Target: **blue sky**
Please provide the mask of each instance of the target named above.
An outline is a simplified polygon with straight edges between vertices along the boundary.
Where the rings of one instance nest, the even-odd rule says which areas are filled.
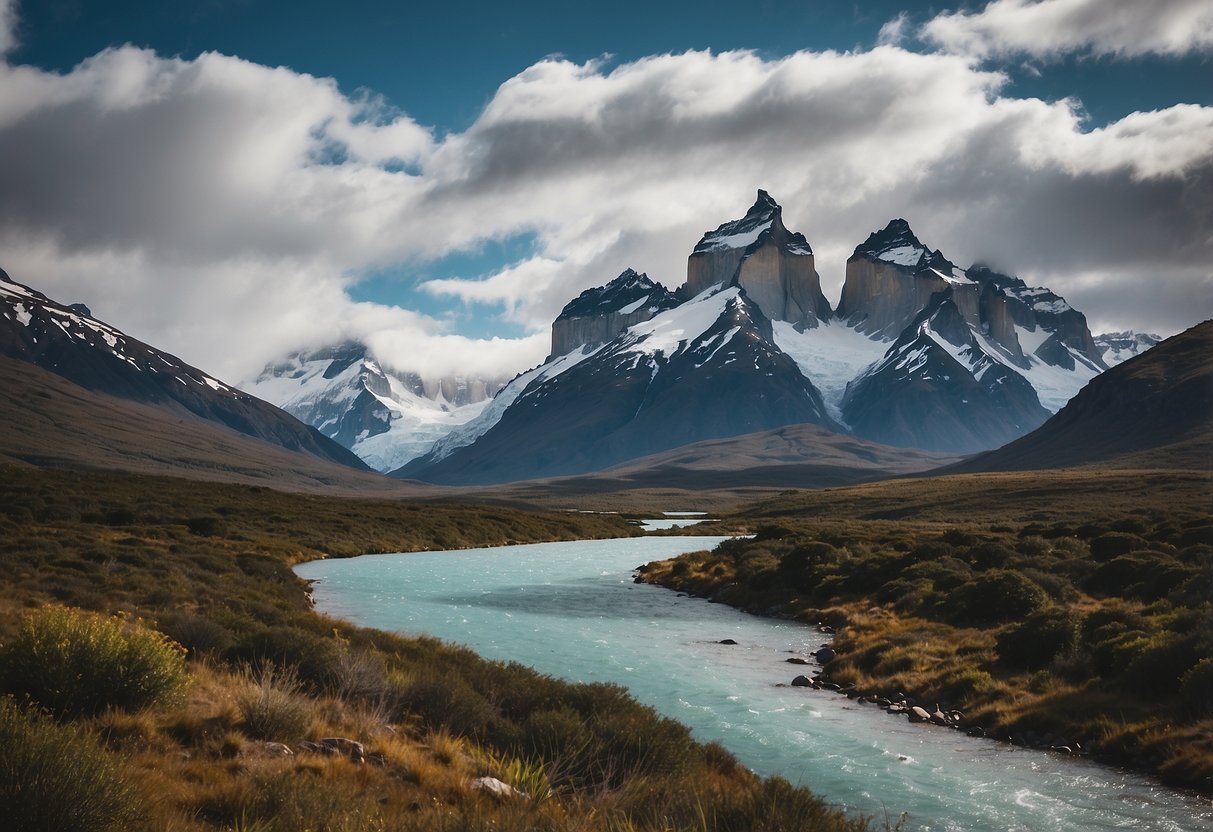
[[[965,6],[879,2],[407,4],[380,2],[328,2],[0,0],[8,21],[0,94],[22,103],[7,117],[0,107],[0,184],[6,267],[210,368],[238,379],[281,352],[337,337],[365,337],[394,362],[505,373],[542,356],[546,322],[574,294],[632,265],[673,286],[697,234],[744,212],[758,187],[769,189],[816,248],[827,297],[836,298],[845,254],[888,216],[906,215],[924,240],[965,264],[980,257],[1060,290],[1100,328],[1130,326],[1175,332],[1209,315],[1211,224],[1205,194],[1213,168],[1213,2],[1209,0],[1010,0]]]

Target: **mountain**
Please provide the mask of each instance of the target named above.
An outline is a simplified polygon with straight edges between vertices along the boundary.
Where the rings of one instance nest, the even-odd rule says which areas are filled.
[[[705,439],[734,436],[788,424],[814,423],[838,430],[816,389],[774,342],[771,322],[739,286],[712,286],[690,300],[631,327],[603,346],[583,346],[513,380],[468,428],[439,442],[431,452],[394,473],[444,484],[482,484],[595,471],[631,459]]]
[[[394,473],[447,484],[500,482],[526,477],[556,477],[588,472],[696,442],[805,423],[887,444],[955,454],[988,450],[1032,431],[1106,367],[1083,316],[1053,292],[978,264],[966,271],[920,241],[905,219],[896,219],[858,245],[849,261],[838,312],[823,298],[808,239],[785,226],[781,206],[764,190],[744,215],[704,234],[689,256],[686,282],[673,293],[633,269],[569,302],[553,324],[552,353],[544,364],[516,378],[476,417],[435,442],[431,450]]]
[[[195,417],[275,445],[359,470],[367,468],[353,453],[270,404],[227,385],[171,355],[146,344],[93,317],[85,307],[63,305],[30,288],[16,282],[0,270],[0,356],[35,365],[90,391],[159,408],[180,416]]]
[[[375,470],[390,471],[427,452],[436,440],[479,415],[501,383],[489,381],[448,378],[428,382],[415,373],[392,372],[373,359],[365,344],[348,342],[307,352],[297,352],[267,366],[257,378],[240,386],[246,391],[271,402],[358,455]]]
[[[1106,333],[1094,336],[1094,343],[1105,364],[1110,367],[1123,362],[1155,346],[1163,339],[1159,335],[1130,331]]]
[[[722,224],[714,231],[705,233],[688,258],[687,280],[682,292],[685,297],[693,297],[714,286],[736,286],[742,289],[770,320],[790,322],[800,328],[811,328],[832,317],[832,309],[822,293],[811,247],[803,235],[788,231],[782,220],[782,207],[765,191],[759,189],[756,202],[741,219]]]
[[[1030,287],[1022,280],[977,264],[965,271],[919,240],[906,220],[898,218],[868,237],[849,258],[837,318],[844,327],[889,346],[877,360],[856,372],[837,401],[838,417],[859,435],[884,443],[952,452],[974,452],[998,446],[1038,426],[1106,367],[1082,315],[1049,289]],[[811,361],[821,356],[809,343],[797,348],[790,334],[784,348]]]
[[[174,476],[201,481],[231,482],[290,491],[420,497],[426,492],[365,469],[361,470],[243,434],[222,424],[177,409],[139,402],[84,388],[54,373],[23,360],[0,357],[0,420],[6,427],[0,434],[0,464],[7,465],[119,471],[133,474]]]
[[[1213,463],[1213,321],[1206,321],[1116,366],[1093,380],[1039,429],[1000,448],[940,472],[1012,471],[1113,464],[1123,467],[1161,467],[1209,470]]]
[[[856,434],[888,444],[940,451],[975,451],[1002,444],[1040,425],[1048,416],[1030,382],[987,350],[957,304],[954,290],[947,288],[935,294],[884,355],[848,386],[842,405],[843,416]]]
[[[552,326],[552,346],[550,358],[566,355],[582,347],[597,347],[611,340],[631,326],[651,319],[654,315],[678,305],[678,299],[663,286],[650,280],[647,274],[640,274],[628,269],[604,286],[588,289],[564,307]]]

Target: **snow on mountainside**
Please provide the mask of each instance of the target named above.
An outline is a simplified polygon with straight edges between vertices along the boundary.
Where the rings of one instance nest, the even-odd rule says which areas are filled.
[[[480,435],[465,445],[466,435],[454,435],[436,445],[435,451],[395,473],[441,483],[485,483],[586,472],[703,439],[734,436],[788,424],[815,423],[837,429],[817,391],[773,340],[771,323],[740,287],[714,288],[630,328],[600,348],[578,350],[521,376],[504,389],[484,416],[471,425]]]
[[[428,389],[417,376],[386,371],[369,354],[364,345],[349,343],[295,355],[267,367],[258,378],[243,385],[245,390],[274,403],[346,447],[378,471],[390,471],[427,452],[435,442],[479,415],[486,408],[491,385],[446,379]]]
[[[791,324],[781,321],[773,322],[775,343],[796,362],[802,372],[820,392],[832,418],[845,424],[841,409],[841,403],[848,384],[872,364],[881,359],[889,347],[889,343],[868,337],[843,321],[834,319],[814,328],[800,332]]]
[[[692,251],[698,254],[736,249],[746,249],[754,245],[765,234],[773,229],[780,217],[781,207],[765,190],[759,190],[757,200],[743,218],[724,223],[715,230],[705,234]],[[794,234],[785,246],[789,253],[801,255],[812,255],[813,251],[807,240],[801,234]]]
[[[532,384],[543,384],[575,366],[595,352],[598,348],[582,347],[568,354],[550,359],[544,364],[523,373],[512,380],[489,401],[477,416],[460,426],[454,428],[444,437],[434,443],[428,454],[429,458],[435,461],[443,459],[458,449],[471,444],[496,424],[505,412]]]
[[[63,305],[30,288],[17,283],[0,270],[0,355],[33,364],[88,390],[169,410],[178,418],[186,414],[219,424],[248,436],[365,471],[362,461],[343,447],[265,401],[242,392],[92,316],[84,305]]]
[[[1161,337],[1155,334],[1147,333],[1139,333],[1131,331],[1106,333],[1094,336],[1094,342],[1104,361],[1110,367],[1119,364],[1155,346],[1162,341]]]

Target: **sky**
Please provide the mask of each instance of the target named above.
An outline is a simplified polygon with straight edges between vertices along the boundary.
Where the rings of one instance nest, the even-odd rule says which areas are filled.
[[[287,353],[349,338],[363,339],[385,364],[429,376],[508,377],[545,358],[551,321],[569,299],[632,266],[672,288],[685,280],[686,258],[702,233],[743,214],[762,187],[783,204],[785,223],[810,239],[827,298],[836,303],[851,250],[892,217],[906,217],[922,240],[962,266],[982,261],[1063,294],[1100,331],[1131,328],[1171,335],[1213,315],[1213,0],[999,0],[962,5],[881,2],[503,3],[420,4],[249,0],[0,1],[0,269],[60,301],[87,303],[97,316],[228,381],[244,381]]]

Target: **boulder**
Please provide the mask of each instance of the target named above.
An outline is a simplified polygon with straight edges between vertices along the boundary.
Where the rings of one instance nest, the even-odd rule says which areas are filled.
[[[332,755],[345,755],[352,761],[358,763],[364,762],[366,756],[363,744],[354,740],[342,737],[328,737],[320,739],[317,743],[303,743],[304,747],[315,746],[307,750],[316,750],[320,753]]]
[[[931,714],[923,708],[919,706],[913,706],[909,708],[909,718],[911,722],[927,722],[931,721]]]
[[[737,645],[738,643],[737,641],[731,638],[727,638],[719,641],[718,640],[718,644],[725,645]]]
[[[264,742],[261,747],[266,754],[273,756],[285,757],[294,756],[294,753],[290,747],[285,744],[278,742]]]
[[[494,777],[483,776],[475,779],[470,783],[470,788],[475,791],[479,791],[501,800],[513,798],[520,798],[525,799],[529,797],[526,793],[513,787]]]
[[[809,660],[802,657],[791,657],[786,659],[786,663],[789,663],[797,665],[806,665],[810,664]]]
[[[811,687],[815,685],[806,675],[798,675],[791,682],[792,686],[801,687]]]
[[[817,658],[818,662],[824,665],[835,659],[835,653],[831,647],[827,646],[823,646],[812,654]]]

